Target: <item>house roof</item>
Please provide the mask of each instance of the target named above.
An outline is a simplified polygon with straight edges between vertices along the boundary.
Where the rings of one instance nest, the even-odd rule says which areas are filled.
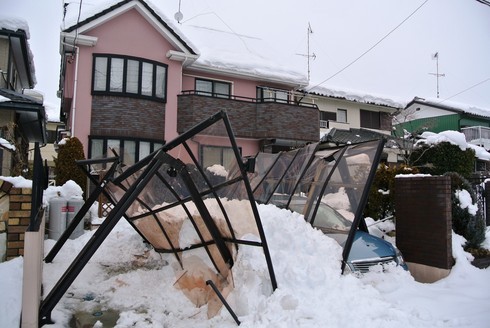
[[[168,19],[166,13],[174,9],[159,1],[141,0],[85,0],[83,4],[83,9],[79,14],[77,6],[68,4],[64,32],[81,34],[93,27],[104,22],[125,11],[134,8],[144,15],[179,50],[195,56],[187,67],[188,69],[242,78],[276,83],[293,87],[305,87],[308,83],[306,75],[297,71],[286,65],[281,65],[277,57],[271,52],[265,53],[268,46],[266,41],[255,37],[238,34],[231,30],[223,28],[223,24],[219,17],[214,19],[222,24],[216,24],[208,19],[201,20],[197,18],[192,20],[192,24],[173,24],[171,19]]]
[[[35,69],[33,57],[28,41],[30,35],[28,25],[24,19],[5,17],[0,19],[0,34],[9,38],[11,51],[14,60],[17,64],[17,68],[21,84],[23,88],[33,88],[37,82],[35,74]]]
[[[424,105],[452,112],[490,118],[490,109],[487,109],[474,106],[468,104],[464,104],[445,100],[442,100],[438,98],[426,98],[414,97],[414,99],[407,104],[405,108],[408,108],[418,104]]]
[[[66,32],[71,32],[79,29],[79,32],[83,33],[83,31],[91,28],[95,25],[100,24],[111,18],[114,14],[118,14],[133,8],[137,8],[136,5],[141,5],[144,9],[148,10],[148,12],[161,26],[163,28],[170,33],[169,37],[175,46],[183,48],[192,54],[196,55],[197,53],[193,48],[189,41],[182,35],[178,31],[174,26],[168,23],[170,21],[164,16],[156,12],[154,8],[145,1],[141,0],[125,0],[121,1],[108,0],[96,2],[100,5],[94,7],[88,11],[82,11],[86,14],[80,17],[87,17],[81,20],[77,17],[77,20],[71,22],[67,20],[68,24],[74,24],[63,30]]]
[[[312,86],[307,88],[307,92],[314,95],[318,95],[326,97],[333,98],[367,104],[386,107],[396,109],[403,109],[406,105],[406,101],[400,99],[396,100],[391,97],[379,95],[369,94],[357,91],[346,89],[335,88],[319,86]]]
[[[329,132],[322,137],[320,141],[322,145],[329,144],[334,144],[338,146],[341,146],[349,144],[354,144],[377,140],[385,138],[386,140],[385,148],[397,148],[401,145],[405,145],[408,141],[403,139],[389,135],[366,129],[360,128],[352,128],[348,130],[332,128]],[[322,148],[325,146],[321,146]]]
[[[0,111],[14,111],[18,116],[18,120],[17,122],[23,134],[29,142],[38,142],[44,145],[46,142],[46,115],[44,107],[42,103],[36,99],[7,89],[0,88]]]

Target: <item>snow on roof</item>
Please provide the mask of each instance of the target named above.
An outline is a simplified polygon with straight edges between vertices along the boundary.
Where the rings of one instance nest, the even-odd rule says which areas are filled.
[[[3,29],[15,32],[19,31],[23,31],[26,36],[27,49],[28,55],[28,60],[30,67],[29,67],[32,80],[33,86],[37,83],[35,72],[34,57],[31,51],[28,40],[30,39],[30,35],[29,26],[26,20],[22,18],[10,16],[4,16],[0,15],[0,30]]]
[[[454,145],[459,146],[460,149],[464,151],[468,148],[472,148],[475,152],[475,155],[478,159],[487,161],[490,160],[490,153],[486,151],[483,147],[467,143],[464,133],[449,130],[438,133],[428,132],[424,132],[420,137],[424,138],[416,143],[424,143],[429,145],[436,144],[443,142],[448,142]]]
[[[0,138],[0,147],[2,147],[8,149],[12,151],[15,151],[16,149],[15,145],[14,145],[10,142],[7,140],[3,138]]]
[[[248,78],[255,78],[297,86],[306,86],[308,82],[305,74],[280,62],[273,50],[268,45],[267,41],[253,36],[249,36],[237,33],[222,21],[217,15],[210,13],[192,19],[190,23],[175,25],[172,19],[167,19],[175,10],[166,3],[144,0],[152,9],[195,53],[199,54],[198,59],[189,67],[201,70],[209,70],[213,72]],[[82,10],[79,17],[78,4],[68,5],[63,29],[69,29],[81,22],[101,13],[112,6],[122,2],[115,0],[106,0],[102,1],[88,0],[83,2]]]
[[[0,102],[6,102],[12,100],[8,98],[0,95]]]
[[[0,16],[0,29],[4,29],[16,32],[16,31],[21,30],[26,34],[27,39],[31,38],[30,37],[29,27],[27,21],[24,19],[16,17],[4,16]]]
[[[475,115],[487,117],[490,117],[490,109],[481,108],[469,104],[465,104],[441,99],[439,98],[425,98],[415,97],[413,101],[414,102],[425,104],[429,106],[432,106],[446,108],[448,109]]]
[[[307,88],[307,92],[317,94],[323,96],[344,99],[351,101],[369,104],[379,105],[401,109],[406,106],[406,101],[400,99],[396,100],[387,96],[368,94],[367,93],[353,90],[336,88],[319,86],[311,86]]]

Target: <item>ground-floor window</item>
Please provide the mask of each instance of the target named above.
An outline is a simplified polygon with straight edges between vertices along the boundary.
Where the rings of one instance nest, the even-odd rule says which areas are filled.
[[[235,159],[232,147],[208,146],[201,146],[201,161],[204,168],[217,164],[224,166],[225,168],[229,166]]]
[[[132,139],[124,138],[102,137],[89,137],[89,158],[93,159],[102,157],[107,154],[107,157],[113,157],[112,148],[120,157],[123,164],[131,165],[137,162],[147,156],[152,152],[160,148],[163,144],[162,142],[150,140]]]

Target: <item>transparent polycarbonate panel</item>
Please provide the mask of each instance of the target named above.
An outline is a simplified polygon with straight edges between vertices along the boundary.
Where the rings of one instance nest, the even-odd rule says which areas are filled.
[[[200,246],[212,242],[211,232],[214,224],[222,238],[235,239],[250,234],[258,235],[257,224],[246,183],[239,169],[242,159],[226,133],[227,129],[221,120],[200,132],[201,143],[216,144],[209,147],[218,150],[213,156],[207,156],[203,166],[199,160],[199,152],[204,150],[197,147],[197,143],[184,139],[176,148],[177,158],[162,150],[154,155],[155,162],[158,168],[147,180],[145,187],[139,194],[126,212],[126,216],[155,248],[168,250]],[[134,184],[138,177],[148,166],[143,166],[135,175],[128,176],[123,183],[127,188]],[[207,215],[211,217],[213,224],[208,228]],[[234,169],[237,174],[229,172]]]
[[[362,196],[366,188],[370,188],[367,183],[371,170],[376,168],[377,163],[373,163],[379,142],[377,141],[356,145],[348,146],[342,156],[338,158],[334,155],[336,160],[329,162],[324,175],[325,183],[324,190],[321,194],[317,194],[312,200],[314,202],[318,200],[334,209],[348,220],[353,221],[358,210]],[[333,172],[330,171],[334,168]]]

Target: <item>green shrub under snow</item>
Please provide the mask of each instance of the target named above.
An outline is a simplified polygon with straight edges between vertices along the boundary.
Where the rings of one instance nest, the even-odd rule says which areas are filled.
[[[478,209],[476,196],[470,183],[463,177],[459,174],[454,172],[449,172],[444,175],[451,176],[452,204],[452,227],[454,232],[464,237],[467,241],[465,248],[479,248],[482,243],[485,239],[485,223],[481,213]]]
[[[395,176],[399,174],[418,174],[418,168],[410,167],[406,165],[388,166],[384,164],[381,164],[376,171],[375,177],[368,196],[368,201],[364,210],[364,217],[370,217],[375,220],[379,220],[390,216],[395,215],[394,203],[395,195]]]
[[[56,185],[60,186],[64,185],[67,181],[72,180],[81,187],[84,192],[86,189],[87,177],[80,167],[76,163],[77,160],[85,159],[85,157],[82,143],[75,137],[73,137],[65,140],[67,141],[59,144],[58,158],[54,159],[55,165]]]

